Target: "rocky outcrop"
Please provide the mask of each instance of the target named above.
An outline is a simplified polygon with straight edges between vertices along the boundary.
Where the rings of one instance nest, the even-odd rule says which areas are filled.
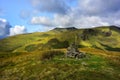
[[[76,43],[72,43],[67,49],[66,57],[76,58],[77,59],[84,58],[86,56],[85,53],[79,51],[77,45],[74,44]]]

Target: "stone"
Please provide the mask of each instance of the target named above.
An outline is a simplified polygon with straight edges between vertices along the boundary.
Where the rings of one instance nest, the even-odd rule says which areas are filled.
[[[72,43],[67,49],[66,57],[70,57],[78,59],[83,58],[86,56],[85,53],[81,52],[79,52],[77,45],[74,43]]]

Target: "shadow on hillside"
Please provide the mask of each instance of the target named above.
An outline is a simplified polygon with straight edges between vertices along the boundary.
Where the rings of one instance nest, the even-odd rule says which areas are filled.
[[[120,48],[114,48],[104,44],[100,43],[101,45],[105,47],[105,49],[111,51],[115,51],[120,52]]]

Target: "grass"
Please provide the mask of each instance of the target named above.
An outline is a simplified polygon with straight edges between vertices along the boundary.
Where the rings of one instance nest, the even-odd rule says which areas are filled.
[[[14,36],[4,39],[0,41],[0,80],[119,80],[120,78],[120,53],[119,49],[120,43],[119,39],[120,39],[119,33],[113,30],[112,31],[113,35],[109,37],[105,37],[101,34],[96,35],[98,36],[90,36],[89,34],[89,40],[84,41],[80,39],[80,51],[86,53],[87,57],[83,58],[84,59],[65,58],[66,48],[64,49],[52,49],[50,45],[49,45],[42,49],[39,49],[50,40],[55,38],[59,40],[60,42],[67,41],[69,43],[73,42],[75,38],[75,34],[81,34],[83,30],[76,30],[74,31],[65,31],[61,32],[57,31],[51,31],[43,33],[36,32],[36,33],[25,34]],[[102,31],[106,31],[110,30],[106,27],[107,28],[98,28],[98,30]],[[106,45],[101,45],[100,43],[104,44]],[[113,48],[118,48],[114,50]],[[56,43],[56,45],[60,45],[58,44]],[[50,46],[50,50],[48,47]],[[105,49],[108,48],[110,49]]]
[[[36,50],[37,48],[38,47],[34,44],[32,44],[25,47],[25,49],[26,51],[31,52]]]
[[[115,51],[120,52],[120,48],[114,48],[104,44],[100,44],[104,46],[106,50],[113,51]]]
[[[56,47],[57,45],[57,49],[58,48],[62,46],[67,47],[66,45],[71,43],[74,42],[75,38],[75,35],[78,34],[79,34],[79,38],[80,37],[84,30],[85,29],[77,29],[79,30],[69,31],[65,31],[61,32],[52,30],[47,32],[38,32],[26,34],[24,34],[13,36],[10,37],[2,40],[0,40],[0,51],[3,52],[25,52],[25,47],[27,47],[28,45],[28,48],[32,44],[38,45],[39,44],[43,44],[43,45],[50,41],[52,39],[58,39],[59,43],[57,43],[53,46]],[[107,27],[103,28],[95,28],[94,31],[95,31],[94,34],[98,33],[97,34],[97,36],[93,35],[88,35],[89,39],[85,41],[81,39],[80,38],[79,44],[80,46],[85,47],[91,47],[95,46],[93,47],[101,49],[105,49],[107,48],[99,43],[106,44],[108,46],[113,47],[109,49],[112,51],[113,50],[118,50],[120,45],[120,41],[119,38],[120,40],[119,32],[115,30],[112,30],[112,35],[108,37],[106,37],[102,34],[100,33],[104,31],[105,31],[105,32],[109,30],[109,28]],[[49,44],[44,47],[48,47],[50,46],[51,48],[50,44]],[[29,50],[31,50],[27,48],[27,51],[30,52]],[[60,45],[58,47],[58,44],[62,44]],[[63,41],[68,41],[66,42]],[[63,44],[67,44],[65,45]],[[97,31],[99,32],[96,32]],[[113,49],[114,48],[116,49]]]
[[[93,50],[97,52],[91,53],[93,49],[86,48],[82,49],[79,49],[85,52],[87,49],[87,57],[82,59],[66,58],[65,57],[63,53],[64,53],[64,49],[54,50],[41,51],[37,51],[26,53],[21,53],[22,55],[12,57],[12,58],[9,57],[8,59],[2,60],[0,67],[0,79],[3,80],[9,79],[10,80],[17,80],[15,79],[22,80],[20,79],[27,80],[74,80],[72,79],[81,80],[109,80],[119,80],[120,76],[119,77],[120,71],[120,64],[119,62],[120,58],[120,54],[116,54],[119,52],[112,52],[112,54],[107,54],[110,53],[109,51],[105,53],[101,50],[95,49]],[[102,55],[100,54],[106,54],[106,56]],[[41,58],[42,55],[42,60]],[[110,55],[112,56],[109,56]],[[48,58],[49,57],[51,58]]]
[[[51,50],[47,51],[42,52],[41,56],[40,54],[40,60],[49,60],[53,58],[55,56],[59,56],[65,54],[61,51],[55,50]]]

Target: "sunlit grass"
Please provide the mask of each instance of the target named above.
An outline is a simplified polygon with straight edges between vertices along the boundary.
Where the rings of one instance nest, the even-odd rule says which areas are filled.
[[[59,53],[59,55],[55,55],[54,55],[54,51],[55,50],[49,51],[36,51],[28,53],[21,53],[21,55],[17,56],[17,55],[4,60],[1,60],[2,62],[0,70],[0,79],[4,80],[9,79],[15,80],[16,79],[43,79],[41,80],[47,79],[51,80],[58,79],[69,79],[67,80],[76,79],[82,79],[93,80],[91,79],[100,80],[108,80],[106,79],[113,80],[119,80],[120,68],[119,69],[120,63],[119,65],[120,55],[119,56],[118,52],[112,52],[108,51],[106,52],[101,50],[95,49],[84,48],[79,50],[86,52],[87,57],[82,59],[66,58],[65,57],[63,53]],[[43,60],[42,61],[40,56],[44,54],[42,53],[46,53],[47,54],[49,52],[53,52],[53,53],[50,54],[53,54],[54,56],[51,57],[51,60],[50,58]],[[67,50],[63,49],[60,49],[56,51],[59,51],[65,52]],[[105,55],[102,55],[103,54]],[[97,76],[99,77],[96,77]],[[56,54],[56,52],[55,53]]]
[[[66,58],[65,55],[67,49],[66,48],[60,49],[55,49],[51,48],[49,49],[46,45],[45,48],[41,49],[40,48],[39,44],[45,44],[51,39],[57,38],[60,42],[67,40],[71,44],[74,40],[77,33],[81,34],[83,30],[76,30],[78,31],[73,31],[59,32],[51,31],[43,33],[35,32],[37,33],[25,34],[19,35],[8,38],[1,41],[0,42],[0,80],[119,80],[120,78],[120,52],[118,51],[110,51],[106,50],[105,46],[101,45],[101,43],[109,46],[112,48],[119,48],[120,46],[120,37],[118,33],[119,32],[112,31],[113,35],[109,37],[102,37],[104,36],[100,34],[97,36],[93,37],[93,36],[88,40],[86,41],[80,40],[80,51],[86,53],[86,57],[82,59]],[[100,30],[107,31],[110,29],[104,28],[100,28]]]

